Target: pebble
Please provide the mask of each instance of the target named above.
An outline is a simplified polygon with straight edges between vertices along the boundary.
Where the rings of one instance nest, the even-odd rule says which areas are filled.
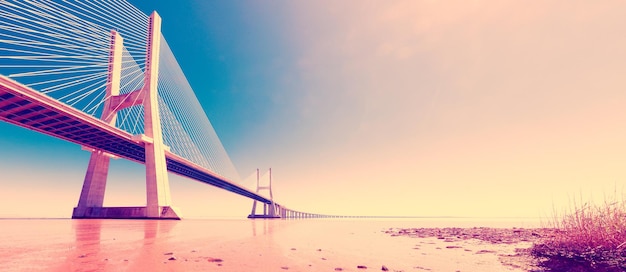
[[[389,270],[384,264],[381,269],[383,271],[389,271]]]

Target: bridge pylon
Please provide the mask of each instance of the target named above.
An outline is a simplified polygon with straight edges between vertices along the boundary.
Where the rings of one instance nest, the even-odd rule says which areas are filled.
[[[263,214],[257,214],[257,200],[254,199],[251,213],[247,218],[254,219],[274,219],[281,218],[281,214],[283,214],[282,209],[275,203],[273,199],[272,186],[272,182],[271,167],[269,170],[269,184],[266,186],[261,186],[260,183],[259,169],[257,169],[257,184],[256,193],[258,194],[260,190],[268,190],[270,197],[270,203],[263,203]]]
[[[109,58],[109,69],[104,107],[102,112],[101,120],[114,127],[118,111],[128,107],[143,105],[144,115],[144,135],[135,135],[134,140],[144,143],[145,148],[146,184],[146,207],[103,207],[103,203],[110,158],[112,156],[101,150],[91,150],[91,155],[78,204],[74,209],[72,218],[164,219],[180,219],[175,210],[171,205],[170,190],[165,155],[165,151],[168,147],[164,145],[159,111],[157,86],[159,65],[159,56],[161,37],[161,17],[154,11],[149,19],[144,77],[144,84],[142,88],[129,93],[120,95],[120,85],[123,43],[121,36],[114,29],[111,33],[111,38]]]

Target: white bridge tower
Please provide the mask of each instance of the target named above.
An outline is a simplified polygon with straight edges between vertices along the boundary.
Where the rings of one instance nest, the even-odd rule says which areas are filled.
[[[161,34],[161,17],[154,11],[149,19],[144,76],[144,84],[142,88],[129,93],[120,95],[120,85],[123,44],[123,39],[115,30],[111,31],[111,38],[109,58],[109,68],[104,108],[100,119],[111,126],[115,126],[117,112],[122,109],[142,104],[144,111],[144,134],[136,136],[132,139],[145,145],[146,186],[146,207],[103,207],[104,196],[111,155],[101,150],[91,150],[91,155],[78,204],[74,209],[72,218],[125,218],[148,219],[180,219],[176,212],[171,206],[170,192],[165,154],[165,150],[169,148],[164,145],[158,104],[158,95],[157,91]]]

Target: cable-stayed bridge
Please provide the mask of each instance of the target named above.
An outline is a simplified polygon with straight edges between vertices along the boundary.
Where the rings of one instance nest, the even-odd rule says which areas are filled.
[[[79,201],[73,212],[73,218],[145,218],[180,219],[172,205],[167,172],[173,173],[218,187],[254,200],[250,218],[304,218],[329,216],[292,210],[275,202],[271,193],[271,185],[261,186],[257,180],[257,191],[248,190],[239,184],[239,176],[160,30],[162,20],[156,12],[148,16],[124,0],[74,1],[25,0],[21,1],[0,1],[0,120],[74,143],[91,152],[90,159]],[[146,165],[146,207],[103,207],[103,203],[110,158],[122,158]],[[257,213],[256,203],[262,203],[263,213]],[[269,191],[269,196],[259,194],[261,190]]]

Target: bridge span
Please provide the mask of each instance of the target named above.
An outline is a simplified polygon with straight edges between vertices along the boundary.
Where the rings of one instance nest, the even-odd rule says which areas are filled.
[[[229,175],[236,171],[161,33],[161,17],[155,12],[147,16],[128,3],[55,2],[37,3],[29,1],[0,0],[0,120],[53,137],[74,143],[91,152],[90,158],[78,204],[74,209],[72,218],[126,218],[181,219],[171,203],[168,172],[202,182],[254,200],[249,218],[321,218],[330,216],[293,210],[274,201],[270,186],[257,186],[256,193],[234,182]],[[103,207],[103,203],[110,158],[122,158],[146,165],[146,195],[147,203],[145,207]],[[256,213],[257,202],[262,204],[263,213]],[[260,194],[259,190],[269,190],[269,197]],[[127,40],[119,33],[125,33]]]
[[[0,75],[0,120],[41,133],[77,144],[88,150],[93,151],[99,150],[105,152],[107,156],[121,158],[144,164],[145,160],[145,143],[151,140],[143,135],[134,135],[115,127],[111,126],[99,119],[73,108],[4,76]],[[208,184],[246,197],[263,204],[263,214],[255,214],[254,210],[248,218],[318,218],[341,217],[302,212],[289,209],[260,194],[251,191],[207,169],[167,150],[166,155],[167,170],[172,173]],[[108,216],[106,212],[102,212],[102,217],[114,217],[114,215]]]

